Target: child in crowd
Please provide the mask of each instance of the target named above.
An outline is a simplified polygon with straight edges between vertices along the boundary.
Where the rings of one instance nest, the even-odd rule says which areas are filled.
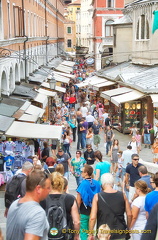
[[[118,154],[118,160],[116,174],[116,182],[117,186],[121,186],[121,181],[122,167],[122,161],[123,163],[122,154],[124,152],[120,151],[116,154]]]
[[[141,149],[141,143],[142,135],[140,135],[140,131],[138,130],[137,129],[135,137],[137,144],[137,149],[138,155],[140,153]]]
[[[97,233],[98,240],[109,240],[111,235],[110,234],[110,229],[108,225],[107,224],[103,224],[99,227],[98,231],[98,235]]]

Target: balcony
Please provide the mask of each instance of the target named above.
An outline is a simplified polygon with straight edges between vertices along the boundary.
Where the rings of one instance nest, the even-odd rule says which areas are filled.
[[[102,37],[102,45],[111,46],[113,46],[113,37]]]

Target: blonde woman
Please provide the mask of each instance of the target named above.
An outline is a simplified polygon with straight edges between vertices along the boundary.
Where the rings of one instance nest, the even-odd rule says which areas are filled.
[[[145,202],[146,194],[151,191],[148,187],[145,181],[141,180],[137,180],[139,181],[136,181],[134,185],[135,185],[136,193],[138,196],[132,203],[131,208],[132,206],[132,220],[131,222],[130,229],[135,230],[136,230],[140,231],[144,229],[147,221],[146,216],[146,212],[144,206],[145,208]],[[140,240],[142,234],[140,233],[133,233],[132,235],[132,239],[135,240]]]
[[[51,224],[53,220],[53,216],[55,215],[51,209],[52,203],[54,207],[55,210],[55,205],[59,210],[60,213],[59,204],[61,208],[66,210],[66,212],[67,224],[71,222],[72,222],[72,226],[65,226],[65,228],[77,230],[78,232],[79,233],[80,226],[80,222],[78,209],[76,201],[74,196],[70,194],[66,194],[62,192],[64,192],[64,180],[63,176],[59,173],[57,172],[53,172],[50,176],[51,180],[51,184],[52,190],[51,190],[49,195],[48,196],[41,204],[45,211],[49,222],[50,228],[48,234],[48,238],[52,238],[51,232],[52,230],[55,226],[51,228]],[[64,237],[60,239],[66,240],[67,238],[65,231],[60,231],[58,227],[56,227],[57,229],[58,228],[58,236],[55,237],[59,237],[63,236]],[[74,240],[79,240],[79,235],[80,234],[76,234],[69,239]],[[51,217],[49,219],[49,212],[52,211]]]

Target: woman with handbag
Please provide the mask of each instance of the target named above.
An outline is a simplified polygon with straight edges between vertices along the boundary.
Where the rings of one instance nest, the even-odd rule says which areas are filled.
[[[121,192],[113,189],[114,183],[114,179],[111,173],[106,173],[102,175],[101,179],[102,187],[103,191],[100,193],[95,195],[93,199],[90,217],[89,224],[89,232],[90,232],[88,240],[94,240],[95,238],[93,231],[95,225],[96,219],[97,221],[97,230],[103,224],[107,224],[109,227],[111,231],[111,238],[109,239],[113,239],[122,240],[129,239],[129,234],[125,234],[126,231],[127,233],[127,226],[128,224],[129,227],[131,222],[131,212],[129,203],[125,195]],[[124,215],[125,211],[127,216],[127,224],[126,226],[125,218],[124,220]]]

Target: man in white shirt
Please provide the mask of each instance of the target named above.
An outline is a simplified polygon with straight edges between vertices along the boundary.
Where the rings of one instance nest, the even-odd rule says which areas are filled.
[[[137,144],[135,136],[132,136],[132,141],[130,141],[128,145],[129,145],[133,148],[131,149],[133,153],[137,154],[138,152],[138,144]]]
[[[82,117],[85,117],[86,118],[88,111],[88,110],[85,103],[82,104],[84,105],[80,108],[81,114],[82,112]]]
[[[123,151],[122,158],[123,162],[122,163],[122,178],[125,176],[127,164],[132,162],[131,155],[132,157],[133,151],[131,150],[132,148],[132,146],[130,145],[128,145],[126,150]]]
[[[86,120],[88,123],[88,129],[92,126],[95,120],[94,116],[92,116],[91,112],[88,112],[88,115],[86,116]]]

